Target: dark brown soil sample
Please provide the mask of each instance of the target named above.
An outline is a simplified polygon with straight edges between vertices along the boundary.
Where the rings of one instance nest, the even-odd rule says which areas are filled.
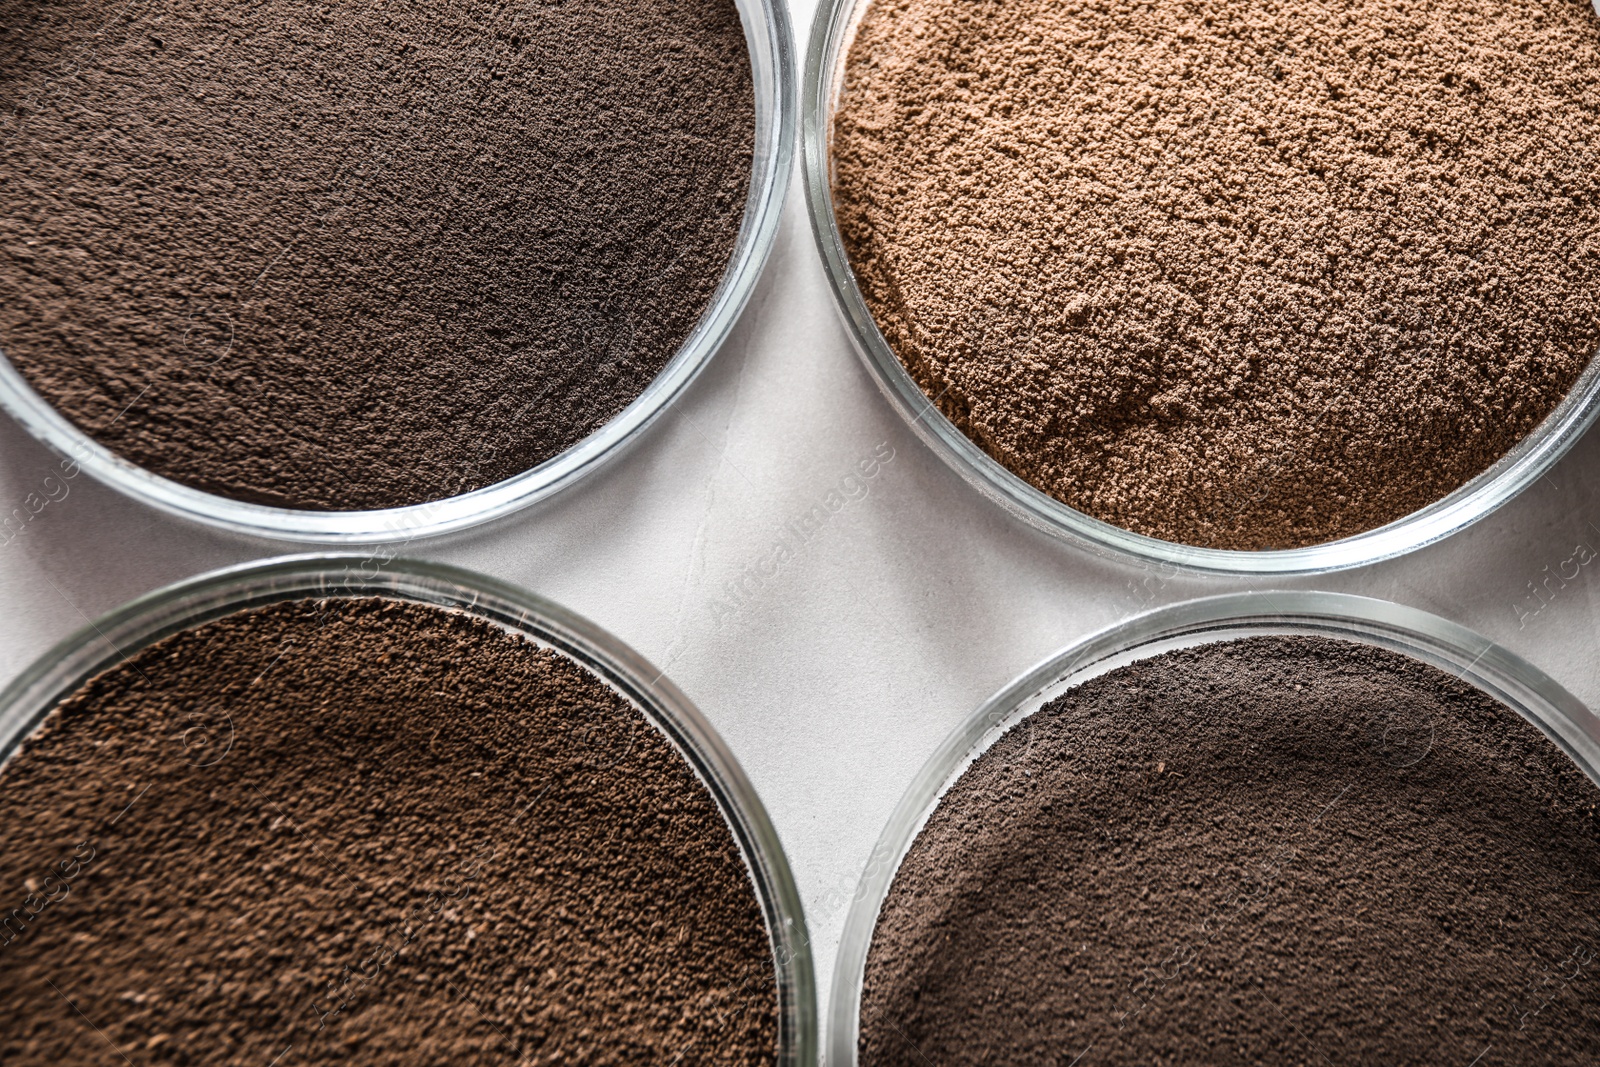
[[[9,1006],[0,1029],[0,1059],[7,1064],[384,1064],[502,1064],[773,1063],[777,1041],[775,965],[751,879],[715,802],[684,759],[630,704],[575,663],[478,619],[428,607],[371,599],[291,602],[226,618],[153,645],[70,696],[0,774],[0,882],[14,898],[0,943],[0,988]]]
[[[81,429],[133,462],[189,486],[245,501],[300,508],[341,510],[409,505],[487,486],[547,461],[601,426],[641,393],[692,332],[727,268],[746,203],[755,133],[751,64],[733,0],[409,0],[405,4],[309,2],[0,0],[0,347],[35,389]]]
[[[838,219],[867,302],[893,349],[944,414],[997,461],[1047,494],[1102,520],[1162,539],[1218,548],[1263,549],[1312,545],[1376,528],[1446,496],[1503,456],[1560,402],[1600,344],[1600,19],[1588,0],[1237,0],[1219,5],[1188,0],[873,0],[852,48],[832,142]]]
[[[1003,737],[948,791],[902,864],[880,916],[868,961],[860,1043],[863,1064],[1151,1065],[1262,1064],[1506,1065],[1594,1063],[1600,1056],[1600,827],[1595,786],[1535,728],[1481,691],[1401,655],[1323,638],[1261,638],[1172,653],[1117,670],[1070,691]]]

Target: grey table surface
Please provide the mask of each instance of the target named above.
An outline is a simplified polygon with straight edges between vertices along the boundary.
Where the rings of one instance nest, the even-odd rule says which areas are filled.
[[[824,1013],[846,901],[889,814],[921,764],[964,717],[1008,680],[1062,646],[1159,604],[1248,588],[1317,588],[1387,598],[1457,620],[1531,660],[1591,707],[1600,705],[1600,666],[1593,651],[1600,614],[1600,568],[1585,566],[1544,604],[1529,591],[1583,544],[1600,548],[1600,432],[1592,434],[1535,486],[1475,527],[1407,557],[1344,573],[1263,583],[1214,578],[1147,581],[1148,572],[1093,556],[1030,531],[981,497],[921,444],[890,409],[849,346],[829,295],[795,180],[775,250],[753,299],[730,341],[685,396],[619,459],[552,500],[466,534],[409,544],[404,554],[457,564],[519,584],[588,616],[666,670],[724,736],[764,800],[782,839],[804,898]],[[218,566],[305,550],[303,545],[237,537],[170,519],[81,476],[0,551],[0,685],[89,620],[144,592]],[[746,569],[766,559],[781,526],[801,518],[866,455],[893,450],[866,492],[834,515],[775,576],[730,590]],[[19,506],[55,468],[52,455],[0,416],[0,512]],[[804,43],[814,4],[801,0],[791,5],[798,38]]]

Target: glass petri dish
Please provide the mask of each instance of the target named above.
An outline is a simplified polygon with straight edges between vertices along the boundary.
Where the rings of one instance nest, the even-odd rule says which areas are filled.
[[[883,337],[860,291],[838,228],[832,194],[831,135],[849,47],[871,0],[822,0],[813,23],[802,88],[801,121],[803,180],[814,234],[830,286],[853,347],[891,405],[927,445],[973,487],[1029,525],[1078,546],[1113,558],[1219,574],[1287,574],[1318,573],[1354,567],[1401,555],[1451,535],[1494,511],[1537,480],[1588,430],[1600,413],[1600,359],[1593,358],[1562,402],[1533,431],[1486,470],[1445,497],[1392,523],[1351,537],[1295,549],[1252,551],[1213,549],[1161,540],[1112,525],[1065,505],[1007,470],[951,423],[911,377]]]
[[[963,772],[1004,734],[1065,691],[1129,663],[1178,649],[1248,637],[1294,635],[1335,638],[1398,652],[1435,667],[1478,688],[1531,722],[1600,786],[1600,719],[1540,669],[1469,629],[1429,613],[1378,599],[1323,592],[1255,592],[1204,598],[1162,608],[1096,633],[1028,670],[977,709],[941,745],[920,770],[896,808],[870,856],[846,918],[834,972],[828,1025],[828,1063],[841,1067],[857,1063],[859,1015],[866,961],[879,913],[901,861],[941,799]]]
[[[0,350],[0,406],[49,449],[74,462],[95,479],[170,514],[245,533],[308,542],[336,544],[388,543],[459,530],[494,519],[560,491],[620,453],[687,388],[723,343],[747,303],[774,241],[793,163],[796,104],[794,44],[786,7],[775,0],[736,0],[752,64],[756,125],[751,181],[736,245],[714,296],[690,336],[642,394],[605,425],[561,454],[499,483],[452,497],[396,508],[376,510],[322,511],[280,508],[247,503],[194,489],[139,467],[96,442],[59,413],[29,385]]]
[[[686,696],[641,656],[596,625],[558,605],[491,578],[449,566],[405,560],[380,565],[374,558],[342,555],[302,555],[246,564],[205,574],[148,594],[88,624],[42,657],[0,693],[0,765],[4,764],[57,704],[93,676],[120,663],[135,652],[167,636],[237,612],[292,599],[379,597],[417,602],[471,614],[567,656],[592,671],[639,709],[682,755],[712,795],[740,849],[762,908],[774,957],[780,1001],[778,1063],[786,1067],[807,1067],[817,1062],[817,1030],[814,981],[802,905],[783,848],[759,798],[727,746]]]

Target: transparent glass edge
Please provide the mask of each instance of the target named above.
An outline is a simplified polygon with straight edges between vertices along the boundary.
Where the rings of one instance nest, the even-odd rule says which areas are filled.
[[[877,840],[846,917],[832,977],[826,1042],[830,1067],[849,1067],[857,1062],[860,1000],[867,954],[881,907],[904,857],[943,793],[967,765],[1009,730],[1055,696],[1129,660],[1161,653],[1160,643],[1192,638],[1196,644],[1226,641],[1255,629],[1314,634],[1389,648],[1438,667],[1489,694],[1528,720],[1600,787],[1600,719],[1556,681],[1528,661],[1466,627],[1434,614],[1385,600],[1340,593],[1299,591],[1260,591],[1206,597],[1163,607],[1097,631],[1024,671],[978,707],[946,737],[913,778]]]
[[[1443,539],[1492,513],[1537,480],[1581,438],[1600,414],[1600,352],[1592,359],[1562,402],[1540,424],[1491,467],[1441,499],[1385,526],[1343,539],[1297,549],[1258,551],[1212,549],[1163,541],[1113,526],[1059,502],[1016,476],[966,437],[926,396],[894,354],[867,307],[849,263],[833,209],[830,150],[832,110],[845,64],[842,49],[871,0],[821,0],[815,15],[802,88],[803,181],[812,229],[838,313],[853,347],[886,399],[916,435],[967,483],[1028,526],[1097,555],[1124,562],[1165,565],[1198,574],[1286,576],[1323,573],[1362,566],[1399,556]]]
[[[781,1005],[779,1062],[788,1067],[810,1067],[817,1062],[818,1034],[814,972],[802,902],[783,845],[758,794],[723,739],[688,697],[633,649],[587,619],[555,603],[504,582],[450,565],[398,559],[368,572],[369,557],[317,553],[275,558],[216,570],[148,593],[89,623],[50,649],[0,693],[0,763],[6,762],[32,730],[70,692],[135,651],[169,635],[238,611],[299,597],[391,596],[465,611],[530,636],[584,665],[629,697],[676,746],[711,792],[738,845],[759,899],[768,929]]]
[[[773,0],[736,0],[745,28],[757,98],[756,149],[739,241],[709,307],[683,346],[637,398],[603,426],[558,456],[501,482],[465,494],[393,509],[329,512],[290,509],[251,504],[196,490],[137,466],[96,442],[38,395],[0,350],[0,406],[28,433],[55,454],[76,463],[96,481],[172,516],[243,534],[325,545],[382,544],[452,533],[492,521],[557,494],[625,452],[683,394],[725,344],[754,291],[774,245],[793,169],[798,111],[792,28],[786,7]]]

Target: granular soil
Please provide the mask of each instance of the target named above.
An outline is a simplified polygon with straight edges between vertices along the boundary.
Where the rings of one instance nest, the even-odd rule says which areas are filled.
[[[9,897],[0,936],[0,990],[10,1007],[0,1025],[0,1060],[7,1064],[499,1064],[774,1063],[777,1038],[775,967],[760,906],[729,826],[689,764],[631,703],[576,663],[476,617],[382,598],[289,602],[228,616],[153,644],[70,695],[0,772],[0,887]]]
[[[1360,1064],[1574,1064],[1600,1061],[1599,792],[1579,768],[1527,721],[1472,686],[1398,653],[1322,638],[1272,636],[1176,651],[1115,670],[1072,689],[1011,730],[957,778],[914,841],[880,911],[866,967],[859,1042],[863,1065]]]
[[[405,4],[212,1],[0,0],[0,350],[42,398],[110,451],[183,485],[247,502],[320,511],[412,505],[486,487],[542,464],[591,434],[636,399],[682,346],[709,305],[733,254],[751,180],[755,126],[751,62],[734,0],[409,0]]]
[[[1568,393],[1600,343],[1600,19],[1588,0],[1066,0],[872,0],[852,45],[831,137],[837,219],[863,294],[888,343],[941,412],[994,459],[1041,491],[1096,518],[1160,539],[1224,549],[1282,549],[1326,542],[1383,526],[1450,494],[1516,446]]]

